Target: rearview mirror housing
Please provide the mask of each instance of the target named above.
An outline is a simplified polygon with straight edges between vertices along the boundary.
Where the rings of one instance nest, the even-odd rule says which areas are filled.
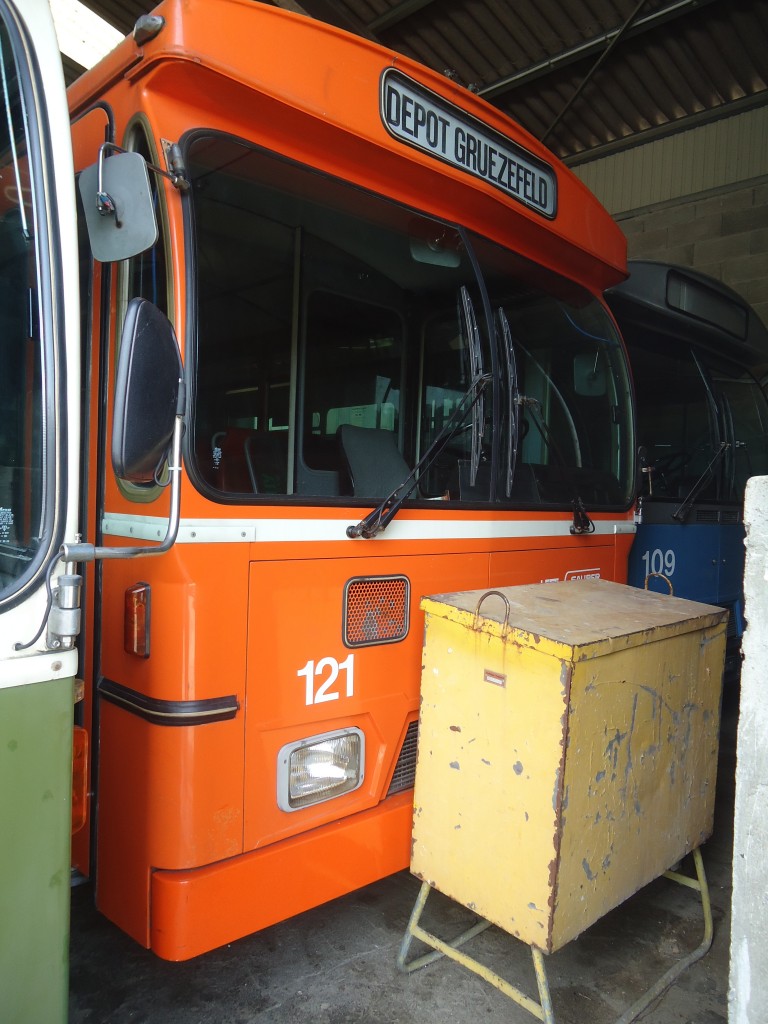
[[[148,485],[153,483],[167,453],[173,434],[183,371],[176,335],[170,321],[154,304],[143,298],[134,298],[129,302],[122,332],[116,372],[112,443],[112,465],[117,478],[139,485]]]
[[[92,253],[96,261],[108,263],[128,259],[152,247],[158,239],[158,229],[146,160],[137,152],[121,152],[106,158],[101,153],[98,161],[81,172],[79,179],[79,186]],[[99,202],[105,196],[109,202]]]

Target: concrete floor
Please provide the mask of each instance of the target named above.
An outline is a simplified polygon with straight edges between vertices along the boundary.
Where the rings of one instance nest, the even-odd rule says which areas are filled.
[[[525,1024],[536,1019],[474,973],[444,959],[408,976],[398,971],[395,961],[420,884],[406,871],[315,910],[186,963],[171,965],[137,946],[95,911],[89,884],[72,891],[70,1024],[278,1024],[303,1020],[315,1024],[497,1024]],[[698,945],[702,934],[701,906],[696,892],[662,878],[652,883],[546,961],[556,1024],[610,1024],[676,961]],[[724,709],[714,835],[702,849],[714,916],[714,941],[709,953],[689,969],[638,1018],[653,1024],[724,1024],[727,1020],[735,751],[737,712],[733,698]],[[491,928],[465,947],[474,957],[535,997],[536,987],[529,949],[499,929]],[[423,919],[424,926],[448,939],[472,923],[468,912],[433,893]],[[693,873],[689,857],[683,868]]]

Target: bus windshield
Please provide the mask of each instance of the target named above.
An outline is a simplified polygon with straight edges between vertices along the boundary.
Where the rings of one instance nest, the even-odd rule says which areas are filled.
[[[724,436],[730,441],[724,462],[724,496],[734,500],[741,500],[748,480],[751,476],[761,476],[768,474],[768,404],[759,383],[747,370],[731,364],[711,354],[705,354],[702,358],[707,367],[716,398],[721,408]]]
[[[650,343],[632,348],[632,369],[636,391],[638,415],[638,441],[643,450],[642,461],[653,469],[644,474],[644,491],[656,497],[682,498],[694,482],[703,475],[719,447],[719,434],[715,401],[699,362],[688,347],[672,348],[662,343]],[[707,481],[701,496],[712,499],[718,496],[718,472]]]
[[[644,451],[643,458],[650,468],[642,490],[647,497],[679,499],[686,497],[694,486],[700,500],[741,502],[748,477],[768,473],[768,452],[764,443],[768,432],[768,405],[758,383],[748,371],[703,349],[682,345],[673,348],[645,340],[643,345],[632,346],[632,366],[638,403],[638,440]]]
[[[195,252],[196,329],[192,474],[199,488],[215,500],[245,502],[278,497],[346,500],[382,498],[399,487],[422,456],[438,442],[435,457],[421,468],[410,499],[562,506],[579,499],[591,507],[627,507],[631,497],[630,400],[623,351],[601,305],[584,290],[464,230],[275,156],[231,137],[199,132],[187,141],[186,161],[192,185],[191,215]],[[488,382],[470,402],[466,397],[482,378]]]

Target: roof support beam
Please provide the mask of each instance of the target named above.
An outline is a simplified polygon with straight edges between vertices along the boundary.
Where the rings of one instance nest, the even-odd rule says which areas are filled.
[[[584,77],[576,89],[550,124],[542,136],[540,141],[545,142],[579,97],[601,66],[608,58],[635,21],[648,0],[640,0],[633,11]]]
[[[307,10],[296,0],[272,0],[273,5],[285,10],[304,15],[309,17]]]
[[[368,30],[374,34],[387,30],[422,9],[432,4],[435,0],[403,0],[389,11],[377,17],[367,24]]]
[[[720,119],[733,117],[765,105],[765,99],[763,93],[747,97],[661,125],[646,129],[564,158],[563,162],[569,167],[575,167],[665,138],[712,123]]]
[[[538,63],[488,85],[478,89],[478,94],[488,99],[519,87],[569,64],[600,54],[622,30],[623,25]],[[699,9],[713,0],[677,0],[668,6],[637,19],[624,34],[625,40],[657,27],[694,9]]]
[[[337,6],[334,0],[262,0],[281,8],[299,13],[342,29],[367,38],[373,38],[365,26],[361,23],[353,20]]]

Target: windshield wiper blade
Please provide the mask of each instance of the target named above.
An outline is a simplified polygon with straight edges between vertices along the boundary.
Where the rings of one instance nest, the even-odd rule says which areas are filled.
[[[361,521],[347,527],[346,533],[348,537],[370,539],[385,529],[389,523],[395,516],[415,487],[421,474],[432,462],[460,427],[467,413],[476,406],[491,378],[491,374],[479,374],[473,381],[458,403],[453,412],[430,446],[405,479],[375,508]]]
[[[479,327],[469,291],[466,286],[462,286],[459,292],[460,321],[465,325],[467,346],[470,366],[470,377],[473,383],[483,376],[483,361]],[[474,486],[480,461],[484,420],[484,404],[482,390],[470,407],[472,413],[470,459],[470,484]]]
[[[497,315],[502,337],[502,347],[505,357],[505,364],[507,391],[506,426],[506,455],[505,476],[506,498],[511,496],[518,453],[519,435],[519,411],[521,402],[512,332],[503,306],[497,308]]]
[[[678,522],[684,523],[690,513],[693,503],[703,488],[712,479],[715,467],[730,446],[728,442],[723,441],[720,446],[703,472],[682,502],[672,514],[672,518]]]

